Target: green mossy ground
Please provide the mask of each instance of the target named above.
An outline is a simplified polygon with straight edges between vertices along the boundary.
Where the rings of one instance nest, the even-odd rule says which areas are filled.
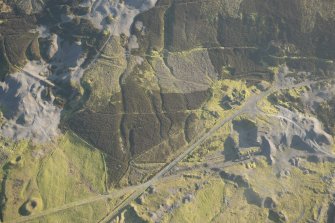
[[[30,213],[36,213],[40,211],[64,205],[64,204],[106,192],[106,183],[107,179],[104,158],[100,152],[89,147],[76,136],[71,133],[68,133],[54,144],[49,144],[38,146],[34,146],[28,142],[14,143],[12,147],[6,149],[12,150],[3,168],[3,184],[2,193],[6,198],[2,212],[4,219],[7,220],[14,219],[23,215],[29,215],[26,203],[33,200],[38,200],[37,207]],[[94,215],[93,207],[86,206],[83,210],[78,210],[85,219],[86,208],[88,216]]]

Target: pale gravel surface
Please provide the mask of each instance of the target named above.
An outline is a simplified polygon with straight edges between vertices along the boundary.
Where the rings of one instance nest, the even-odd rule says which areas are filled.
[[[42,94],[47,88],[41,84],[40,81],[23,73],[16,73],[6,78],[5,82],[0,84],[0,105],[3,109],[4,116],[8,119],[4,125],[0,129],[1,134],[6,137],[12,138],[16,140],[23,139],[31,139],[43,142],[51,139],[59,134],[58,126],[60,121],[60,114],[61,110],[53,105],[53,98],[51,97],[49,101],[42,98]]]
[[[82,17],[88,18],[93,24],[96,28],[101,29],[109,29],[113,35],[119,35],[122,33],[127,34],[125,35],[130,36],[130,28],[133,23],[135,17],[139,14],[150,9],[155,6],[157,0],[127,0],[123,3],[118,3],[120,4],[115,5],[115,1],[99,0],[94,1],[87,1],[83,4],[92,8],[92,12],[89,14]],[[116,18],[112,24],[107,24],[104,19],[109,15],[112,15]]]

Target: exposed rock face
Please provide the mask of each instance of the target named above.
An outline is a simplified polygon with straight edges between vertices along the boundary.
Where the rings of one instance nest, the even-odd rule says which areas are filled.
[[[58,36],[56,34],[52,34],[49,39],[49,47],[47,53],[47,59],[49,59],[49,60],[53,58],[57,52],[58,50]]]
[[[31,139],[35,141],[49,141],[59,134],[58,125],[60,121],[60,109],[54,106],[53,103],[54,98],[46,88],[38,81],[34,78],[29,76],[25,73],[17,73],[14,75],[6,78],[4,82],[0,84],[0,106],[5,109],[2,112],[7,121],[0,129],[1,135],[18,140],[19,139]]]
[[[10,10],[12,10],[10,6],[3,2],[5,1],[1,0],[0,1],[0,13],[7,13],[12,11]]]

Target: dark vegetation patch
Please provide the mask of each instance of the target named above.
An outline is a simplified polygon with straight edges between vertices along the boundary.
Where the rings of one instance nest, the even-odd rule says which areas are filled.
[[[138,155],[144,152],[148,149],[158,144],[163,140],[160,136],[160,123],[155,114],[148,115],[124,115],[122,126],[123,126],[123,130],[126,134],[124,136],[124,140],[126,147],[129,147],[132,156]]]
[[[34,16],[29,16],[25,15],[19,16],[11,13],[9,14],[0,14],[0,20],[4,21],[4,23],[0,25],[0,79],[4,79],[5,76],[10,72],[12,72],[16,69],[15,66],[19,66],[20,67],[24,65],[28,55],[32,55],[33,54],[38,55],[38,51],[35,40],[37,39],[37,35],[29,32],[29,30],[35,28],[36,20]]]
[[[299,1],[279,0],[274,1],[256,0],[251,1],[243,1],[240,9],[243,15],[242,21],[235,25],[223,24],[223,35],[226,26],[227,29],[233,29],[244,30],[245,35],[241,35],[239,40],[237,35],[233,36],[237,38],[229,38],[230,34],[223,36],[223,41],[226,43],[237,43],[256,44],[262,47],[267,47],[270,41],[276,41],[294,44],[302,55],[309,56],[316,56],[322,58],[334,58],[335,54],[331,47],[326,50],[325,46],[332,46],[334,39],[334,21],[331,20],[325,21],[318,15],[316,19],[314,29],[310,32],[303,32],[302,23],[303,18],[302,15],[303,5]],[[257,15],[255,19],[252,13]],[[235,28],[239,26],[241,28]]]
[[[101,114],[97,113],[87,110],[74,114],[68,121],[70,128],[80,136],[90,143],[104,152],[114,157],[116,160],[125,161],[128,159],[129,154],[122,152],[120,140],[120,127],[122,115],[105,114]]]
[[[206,16],[201,13],[201,4],[212,4],[209,2],[193,1],[189,1],[173,1],[171,7],[166,11],[165,20],[165,48],[172,51],[181,51],[190,49],[201,46],[209,47],[212,46],[219,46],[216,39],[217,31],[215,24],[208,20]]]
[[[0,42],[1,43],[0,46],[0,81],[3,81],[6,75],[9,73],[11,66],[7,58],[5,51],[5,47],[3,39],[1,39]]]
[[[204,102],[205,101],[209,99],[211,95],[211,92],[209,88],[207,91],[197,91],[190,93],[185,94],[185,98],[188,110],[194,110],[200,108]]]
[[[219,10],[211,10],[215,14],[202,13],[201,8],[205,5],[209,7],[215,6],[215,1],[194,2],[187,4],[188,1],[170,1],[166,8],[164,19],[164,49],[172,51],[181,51],[199,47],[211,48],[210,53],[213,64],[218,72],[226,78],[230,75],[238,75],[240,79],[249,76],[261,79],[271,80],[273,73],[265,68],[269,66],[276,66],[285,63],[292,69],[314,71],[321,69],[325,70],[328,66],[323,59],[335,59],[334,40],[335,42],[334,20],[330,19],[326,20],[317,14],[314,27],[310,32],[305,32],[302,26],[304,22],[303,11],[305,6],[300,1],[279,1],[255,0],[251,1],[242,1],[238,17],[231,17],[226,13]],[[214,49],[218,46],[224,46],[226,49]],[[225,72],[221,71],[224,65]]]
[[[169,131],[172,125],[172,123],[167,113],[164,112],[164,109],[162,105],[163,104],[162,99],[162,94],[155,93],[151,95],[151,101],[152,107],[155,112],[155,114],[160,123],[159,133],[161,138],[164,139],[165,139],[168,137]]]
[[[257,62],[259,56],[259,52],[255,49],[234,49],[228,48],[226,49],[211,49],[208,51],[213,65],[218,73],[220,74],[222,79],[227,78],[232,78],[236,77],[238,78],[242,76],[252,76],[252,75],[256,76],[257,73],[265,75],[271,72],[263,66]],[[267,77],[263,78],[264,79]]]
[[[323,124],[327,133],[333,135],[334,137],[335,133],[335,97],[330,100],[316,105],[316,112],[315,112],[318,118]]]
[[[173,93],[169,94],[163,94],[161,95],[163,104],[163,109],[167,111],[168,112],[182,111],[187,109],[187,107],[185,97],[183,94]]]
[[[23,33],[27,32],[32,29],[35,28],[36,20],[35,16],[30,16],[26,15],[18,16],[12,13],[1,13],[0,15],[0,19],[4,21],[4,22],[0,27],[0,32],[2,36],[10,35],[14,35],[18,33]]]
[[[18,67],[24,66],[27,58],[26,56],[28,53],[28,48],[37,37],[37,34],[27,33],[18,33],[20,34],[7,36],[4,38],[5,52],[6,54],[9,62],[14,66],[20,66]]]
[[[68,120],[69,127],[81,137],[88,142],[105,153],[107,157],[111,157],[106,163],[111,169],[109,171],[110,182],[116,184],[120,178],[127,170],[129,161],[134,159],[151,162],[165,161],[171,154],[179,149],[196,136],[197,120],[195,115],[190,115],[185,111],[188,106],[186,100],[176,101],[172,98],[180,98],[185,99],[186,96],[181,94],[172,94],[172,95],[155,92],[149,93],[144,89],[128,80],[128,82],[122,86],[122,103],[119,108],[106,106],[105,113],[100,113],[87,110],[82,111],[75,114]],[[189,95],[187,97],[192,99],[192,108],[196,105],[200,106],[205,99],[196,92],[195,96]],[[166,102],[165,98],[172,99]]]
[[[105,154],[104,156],[107,169],[108,178],[107,179],[107,184],[109,185],[113,185],[118,186],[117,184],[121,179],[127,171],[128,167],[128,162],[121,160],[122,159],[119,160],[113,156],[108,154]]]
[[[302,32],[301,23],[302,23],[301,12],[303,6],[296,1],[280,1],[270,2],[262,0],[256,0],[254,1],[244,1],[241,5],[242,19],[238,18],[229,18],[221,16],[219,20],[219,33],[218,38],[221,44],[227,47],[234,46],[254,46],[258,48],[257,52],[252,58],[255,63],[260,65],[265,64],[276,66],[285,62],[291,67],[298,69],[311,68],[311,66],[323,67],[324,65],[318,63],[312,59],[289,59],[292,57],[317,57],[330,59],[334,57],[334,49],[325,49],[324,45],[329,44],[333,41],[334,37],[330,41],[330,35],[329,30],[333,30],[329,25],[335,21],[325,21],[318,17],[313,31],[309,33]],[[321,42],[319,37],[323,32],[326,36],[327,41]],[[290,9],[286,11],[287,4],[290,4]],[[283,13],[278,14],[279,10]],[[289,58],[283,58],[286,56]]]
[[[174,135],[170,136],[167,140],[163,141],[159,144],[143,153],[138,155],[139,156],[134,157],[134,161],[138,162],[139,163],[162,163],[166,162],[168,157],[170,156],[173,151],[171,147],[173,139],[173,138],[180,139],[180,144],[185,141],[183,141],[183,137],[185,137],[181,134],[177,135]]]

